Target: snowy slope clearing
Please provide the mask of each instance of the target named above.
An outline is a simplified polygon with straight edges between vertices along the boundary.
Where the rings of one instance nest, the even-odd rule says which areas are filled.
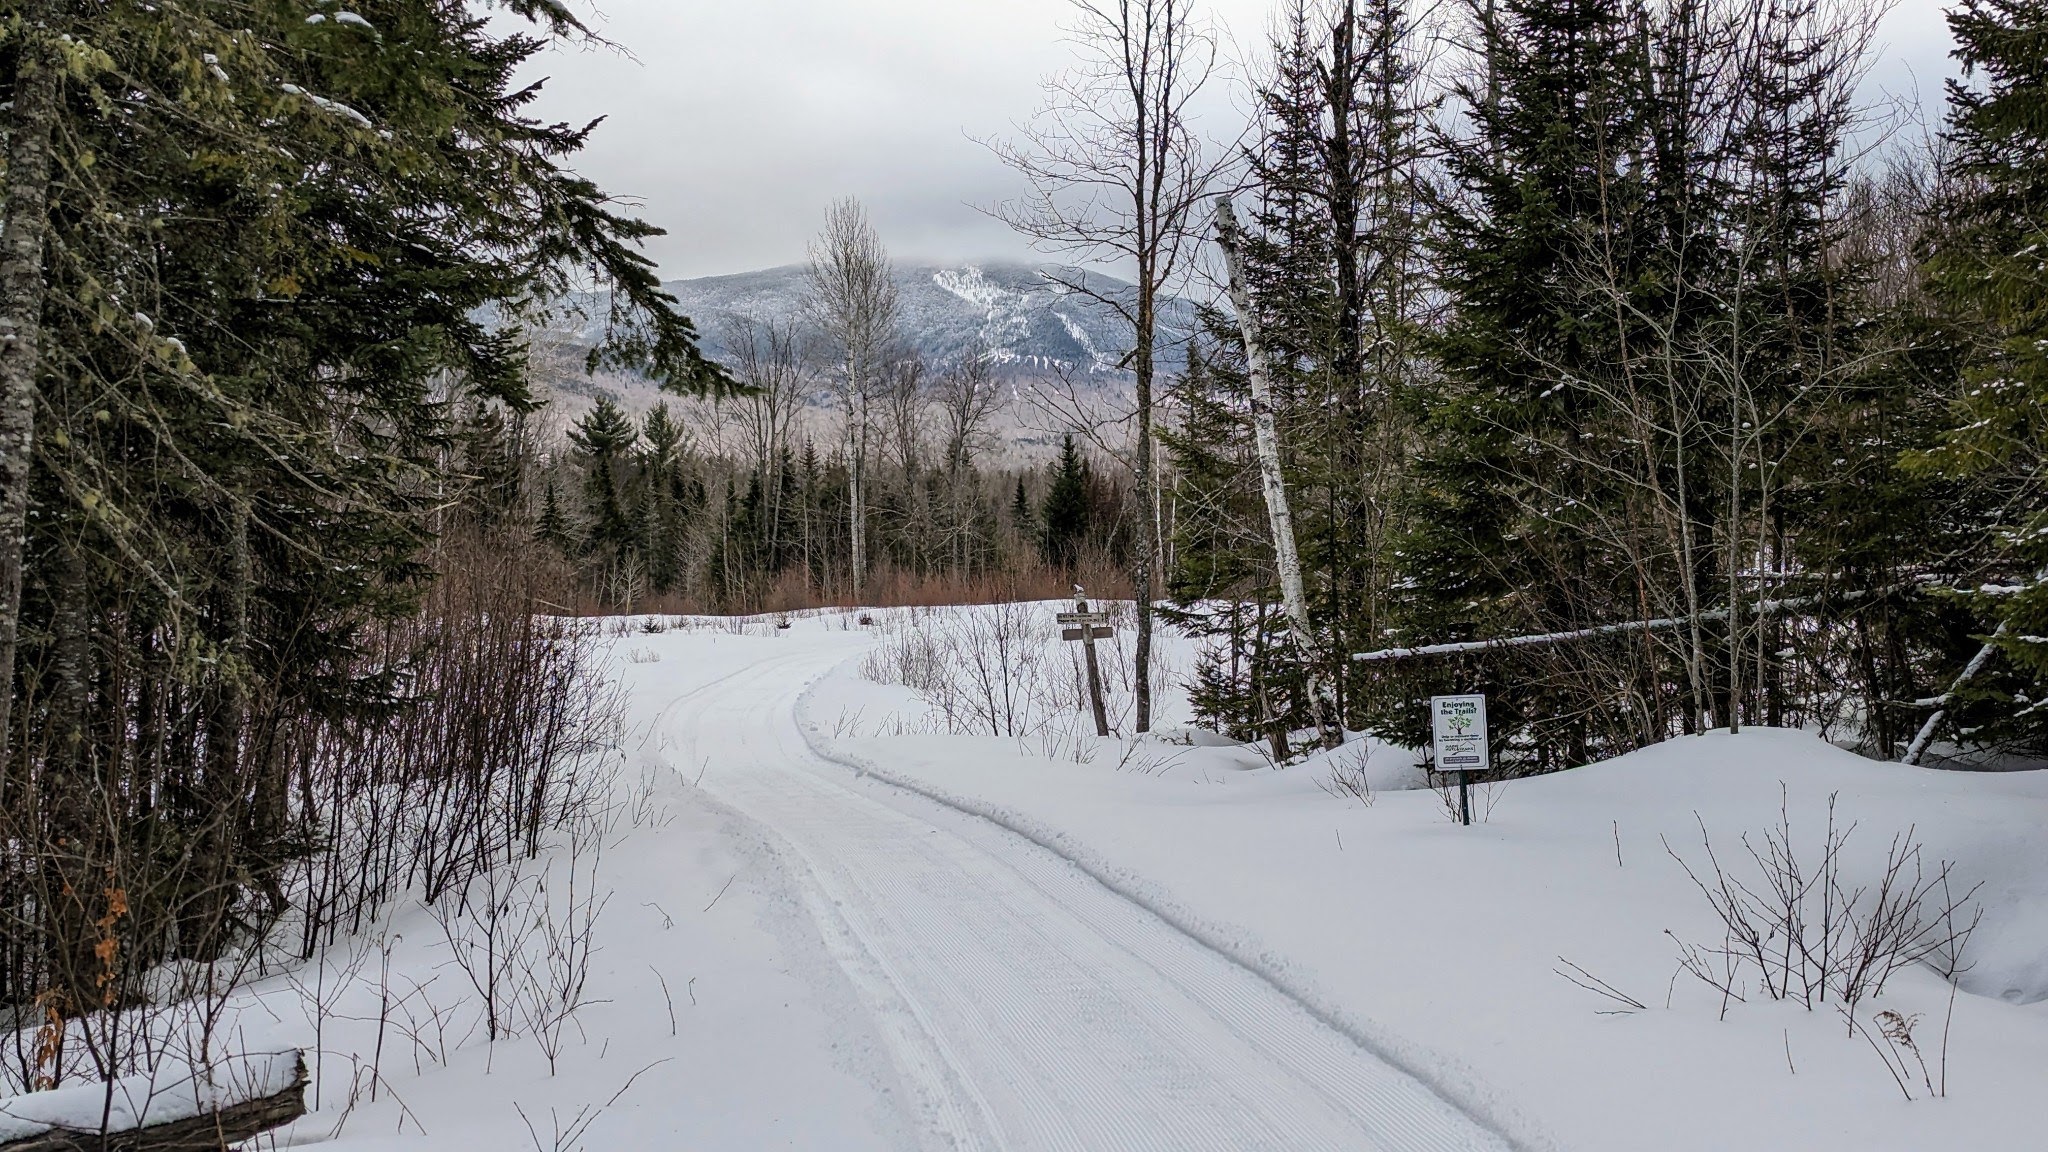
[[[1402,751],[1374,745],[1365,770],[1377,789],[1371,805],[1327,793],[1330,759],[1276,771],[1249,748],[1036,740],[934,733],[933,705],[905,688],[868,682],[850,662],[823,680],[803,702],[810,738],[844,765],[942,799],[1043,842],[1253,969],[1527,1149],[1613,1150],[2031,1148],[2048,1120],[2048,772],[1961,774],[1873,763],[1796,732],[1769,730],[1679,740],[1605,764],[1485,790],[1486,823],[1460,829]],[[1855,1033],[1834,1004],[1788,1004],[1738,980],[1739,1003],[1678,971],[1680,944],[1720,948],[1726,930],[1679,860],[1713,882],[1702,829],[1731,877],[1761,891],[1763,878],[1744,850],[1784,820],[1810,869],[1825,833],[1829,795],[1837,793],[1837,831],[1855,825],[1841,854],[1846,885],[1873,889],[1895,836],[1918,839],[1925,875],[1953,860],[1954,891],[1976,889],[1984,920],[1968,944],[1961,994],[1923,965],[1909,965],[1860,1008]],[[1934,1099],[1912,1054],[1883,1039],[1875,1014],[1896,1011],[1940,1088],[1946,1022],[1946,1098]],[[1639,1009],[1574,983],[1572,964],[1643,1006]],[[1879,1048],[1903,1062],[1902,1086]]]
[[[1043,678],[1030,737],[946,734],[973,710],[883,680],[902,637],[977,621],[974,610],[818,615],[793,621],[616,621],[612,663],[626,702],[601,853],[560,843],[500,887],[554,930],[511,929],[506,948],[546,979],[575,901],[590,909],[587,987],[550,1026],[526,1003],[541,986],[510,980],[497,1039],[449,929],[414,901],[303,966],[232,995],[218,1032],[224,1052],[307,1051],[312,1114],[260,1145],[432,1150],[513,1149],[1201,1149],[1521,1150],[1534,1152],[2036,1148],[2048,1113],[2048,772],[1967,775],[1872,764],[1797,733],[1762,731],[1673,742],[1621,760],[1483,792],[1484,824],[1457,828],[1403,751],[1370,744],[1371,804],[1323,787],[1368,746],[1278,771],[1252,750],[1182,729],[1145,743],[1074,735],[1073,718],[1045,713],[1046,684],[1072,683],[1045,605],[1011,610],[1046,616],[1042,652],[1009,654]],[[1929,872],[1943,859],[1982,912],[1950,1018],[1950,984],[1921,964],[1899,970],[1849,1029],[1836,1006],[1776,1002],[1739,977],[1737,1001],[1678,971],[1680,946],[1719,947],[1725,931],[1675,855],[1710,879],[1701,826],[1729,874],[1756,885],[1744,848],[1784,818],[1802,855],[1820,842],[1834,792],[1848,885],[1869,886],[1894,837],[1911,828]],[[1929,1069],[1884,1037],[1879,1012],[1894,1012]],[[1186,643],[1168,640],[1167,667],[1190,666]],[[1184,724],[1178,691],[1161,701],[1167,722]]]

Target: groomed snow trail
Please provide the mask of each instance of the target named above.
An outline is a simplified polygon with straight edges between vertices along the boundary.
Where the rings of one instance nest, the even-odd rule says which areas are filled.
[[[868,794],[887,785],[862,783],[811,753],[796,725],[795,706],[805,687],[847,655],[838,651],[769,654],[708,684],[675,690],[649,734],[647,753],[702,779],[706,791],[771,831],[787,845],[827,943],[871,1007],[914,1100],[912,1108],[931,1148],[1006,1150],[1373,1150],[1381,1152],[1503,1152],[1509,1146],[1403,1072],[1361,1049],[1259,978],[1104,887],[1058,856],[997,828],[965,834]]]

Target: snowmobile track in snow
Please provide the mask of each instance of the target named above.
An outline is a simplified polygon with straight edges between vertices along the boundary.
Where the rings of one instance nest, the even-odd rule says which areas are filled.
[[[915,1100],[913,1110],[929,1147],[1015,1152],[1031,1150],[1378,1150],[1382,1152],[1504,1152],[1510,1146],[1404,1072],[1362,1049],[1266,981],[1102,885],[1067,861],[1007,831],[969,837],[864,794],[841,769],[813,754],[797,727],[796,704],[805,687],[844,657],[842,653],[772,655],[712,683],[677,692],[648,738],[650,751],[679,770],[705,763],[705,791],[773,832],[785,844],[829,947],[868,1003]]]

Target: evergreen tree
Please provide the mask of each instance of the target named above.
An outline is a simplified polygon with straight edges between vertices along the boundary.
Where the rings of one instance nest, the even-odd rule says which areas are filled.
[[[677,589],[682,582],[686,539],[689,525],[689,492],[684,457],[686,432],[665,401],[657,403],[642,422],[641,438],[646,445],[640,460],[642,515],[638,548],[645,559],[648,578],[654,590],[663,594]]]
[[[1035,537],[1037,520],[1027,493],[1025,477],[1020,474],[1016,479],[1010,503],[1010,515],[1012,524],[1018,532],[1028,537]]]
[[[1570,629],[1606,622],[1605,590],[1636,586],[1625,542],[1606,541],[1607,511],[1626,504],[1614,481],[1632,468],[1631,448],[1609,405],[1632,344],[1631,320],[1645,303],[1633,295],[1654,281],[1642,232],[1650,172],[1632,161],[1650,152],[1636,85],[1646,64],[1632,0],[1504,0],[1478,20],[1486,56],[1485,76],[1458,89],[1474,124],[1474,136],[1454,149],[1450,163],[1460,193],[1438,204],[1441,241],[1435,253],[1453,309],[1435,349],[1445,371],[1443,386],[1421,408],[1428,448],[1415,469],[1405,621],[1409,636],[1437,641]],[[1567,668],[1518,668],[1509,678],[1496,666],[1470,689],[1489,691],[1496,732],[1534,723],[1538,762],[1584,762],[1594,732],[1587,702],[1610,699]],[[1422,732],[1419,710],[1395,730],[1412,740]],[[1426,684],[1402,695],[1427,695]]]
[[[586,553],[600,555],[615,564],[621,564],[634,554],[637,537],[622,498],[619,467],[639,436],[628,414],[608,397],[601,397],[568,433],[570,441],[584,456],[589,467],[585,479],[586,512],[589,520],[582,547]]]
[[[1958,700],[1959,728],[1987,740],[2018,741],[2036,750],[2048,744],[2048,722],[2040,705],[2048,672],[2048,582],[2048,415],[2048,180],[2048,4],[2037,0],[1964,0],[1948,17],[1966,79],[1950,82],[1948,138],[1954,148],[1953,194],[1937,204],[1943,222],[1929,267],[1934,293],[1961,348],[1962,385],[1954,402],[1954,423],[1939,448],[1914,462],[1956,478],[1992,498],[1980,505],[1964,560],[1966,583],[2011,591],[1975,597],[1971,607],[1997,658]]]
[[[1046,497],[1041,509],[1042,527],[1040,535],[1041,553],[1047,565],[1072,570],[1090,530],[1093,513],[1090,470],[1069,432],[1063,438],[1061,455],[1052,473]]]
[[[1188,613],[1208,601],[1250,599],[1276,584],[1270,562],[1270,544],[1262,531],[1265,515],[1257,485],[1249,428],[1244,416],[1249,402],[1240,353],[1232,363],[1205,351],[1212,345],[1228,347],[1235,338],[1235,322],[1213,311],[1203,313],[1207,337],[1191,343],[1187,371],[1176,383],[1173,399],[1180,415],[1173,430],[1161,434],[1173,464],[1177,501],[1191,513],[1176,518],[1172,567],[1166,572],[1168,593],[1181,609],[1172,617],[1177,625],[1206,634],[1202,617]]]
[[[1319,671],[1357,723],[1364,700],[1349,692],[1350,652],[1378,636],[1394,557],[1389,508],[1406,464],[1406,415],[1396,404],[1418,374],[1416,315],[1421,279],[1417,198],[1420,149],[1414,57],[1408,18],[1399,3],[1296,0],[1286,6],[1272,45],[1274,64],[1258,90],[1259,135],[1246,154],[1253,200],[1241,249],[1244,278],[1264,339],[1283,479],[1290,498]],[[1206,365],[1194,362],[1175,389],[1182,423],[1165,437],[1175,461],[1179,494],[1195,514],[1176,518],[1177,538],[1169,588],[1185,607],[1174,615],[1182,627],[1221,637],[1233,629],[1190,607],[1216,595],[1264,595],[1278,583],[1249,434],[1249,393],[1237,319],[1207,311],[1200,326],[1213,350]],[[1271,658],[1288,660],[1291,646],[1280,645]]]
[[[0,271],[0,408],[8,418],[0,460],[0,848],[0,1005],[46,1000],[61,1015],[137,994],[80,957],[116,883],[129,897],[116,952],[136,972],[176,955],[206,962],[284,913],[286,868],[314,848],[314,812],[294,812],[291,770],[344,728],[409,705],[382,624],[415,612],[430,574],[428,543],[448,495],[485,473],[509,480],[509,435],[463,418],[480,404],[513,420],[532,407],[520,323],[548,317],[573,286],[610,289],[593,358],[692,393],[724,386],[636,246],[656,230],[617,213],[602,190],[565,167],[589,131],[531,119],[536,89],[512,84],[524,63],[577,24],[552,0],[498,4],[538,24],[510,30],[482,6],[393,0],[366,9],[371,22],[307,21],[302,4],[32,2],[13,7],[0,57],[8,207]]]
[[[511,516],[522,501],[521,483],[522,459],[501,407],[476,402],[460,434],[462,452],[461,471],[467,490],[465,503],[470,512],[482,524],[495,527]]]
[[[559,503],[555,481],[551,477],[545,484],[541,511],[535,525],[535,535],[537,539],[550,545],[565,556],[571,554],[576,542],[576,534],[571,527]]]

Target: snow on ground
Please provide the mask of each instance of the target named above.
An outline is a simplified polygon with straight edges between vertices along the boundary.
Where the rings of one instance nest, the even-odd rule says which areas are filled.
[[[913,1146],[908,1122],[895,1102],[898,1075],[880,1053],[873,1024],[820,940],[805,901],[778,854],[751,825],[718,805],[680,773],[651,773],[640,826],[624,821],[598,864],[601,889],[611,893],[598,920],[588,1002],[574,1014],[556,1071],[529,1030],[488,1044],[477,1022],[480,1008],[454,964],[441,926],[416,908],[397,916],[389,981],[374,950],[360,966],[324,1025],[325,1074],[317,1110],[280,1138],[280,1143],[320,1142],[339,1129],[335,1147],[357,1149],[597,1149],[684,1148],[714,1152],[790,1149],[886,1150]],[[292,1040],[312,1046],[315,1038],[301,991],[274,983],[263,990]],[[372,1102],[362,1071],[378,1052],[377,1021],[386,988],[406,1026],[385,1029],[381,1064],[387,1088]],[[709,679],[719,676],[716,644],[696,659],[665,669]],[[344,945],[329,962],[336,972],[352,963]],[[449,1016],[445,1034],[428,1020],[437,1011]],[[628,763],[621,804],[639,767]]]
[[[310,1115],[256,1145],[481,1152],[485,1150],[689,1149],[693,1152],[818,1149],[876,1152],[917,1146],[896,1071],[882,1050],[873,1019],[820,937],[806,894],[760,829],[710,798],[683,765],[640,755],[653,718],[633,708],[715,683],[755,656],[721,635],[697,635],[666,664],[633,664],[630,639],[615,644],[617,672],[628,688],[658,679],[660,693],[632,697],[621,736],[611,826],[595,864],[595,891],[601,894],[584,1003],[566,1019],[554,1068],[518,997],[534,991],[514,976],[500,992],[509,1035],[489,1041],[483,1006],[438,920],[412,899],[390,908],[388,922],[331,948],[317,962],[255,984],[231,998],[215,1043],[217,1051],[307,1049]],[[562,923],[570,865],[578,863],[578,901],[589,897],[591,855],[572,862],[569,846],[560,843],[521,870],[548,887]],[[0,1118],[0,1141],[65,1102],[18,1096],[20,1124]],[[160,1085],[151,1108],[151,1122],[168,1118],[178,1095]],[[96,1126],[101,1087],[86,1085],[43,1096],[83,1095]],[[542,942],[529,938],[524,951],[544,967]]]
[[[755,662],[700,689],[666,692],[649,753],[680,765],[705,764],[704,789],[756,820],[800,860],[820,926],[882,1023],[889,1051],[910,1082],[923,1147],[957,1149],[1199,1150],[1377,1149],[1381,1152],[1506,1152],[1506,1143],[1415,1078],[1361,1047],[1276,988],[1091,879],[1065,859],[1006,831],[888,785],[862,780],[814,754],[797,722],[796,709],[809,684],[860,647],[818,646],[799,634],[753,640]],[[699,651],[685,639],[651,644],[646,656]]]
[[[569,1019],[553,1068],[531,1026],[488,1043],[480,1004],[436,919],[412,903],[312,965],[236,995],[223,1031],[229,1052],[308,1048],[314,1112],[275,1141],[369,1149],[582,1148],[1488,1148],[1566,1151],[2031,1148],[2048,1118],[2048,772],[1949,773],[1868,762],[1799,733],[1765,730],[1676,741],[1608,763],[1480,790],[1481,825],[1458,828],[1407,752],[1372,742],[1278,770],[1258,751],[1187,729],[1183,694],[1161,699],[1166,738],[1135,742],[1086,735],[1059,685],[1071,658],[1045,620],[1008,662],[1040,678],[1020,699],[1026,737],[952,734],[973,708],[863,677],[901,669],[906,634],[966,635],[997,610],[926,610],[752,621],[620,622],[613,665],[627,696],[612,825],[596,868],[603,904],[584,1004]],[[1730,1002],[1677,967],[1680,945],[1719,946],[1724,930],[1672,852],[1712,882],[1701,830],[1732,875],[1757,883],[1744,848],[1783,817],[1810,860],[1833,797],[1838,828],[1854,824],[1842,866],[1848,888],[1873,885],[1892,838],[1909,832],[1983,911],[1958,994],[1924,966],[1899,972],[1851,1032],[1839,1012],[1767,1000]],[[1946,1098],[1932,1099],[1909,1057],[1902,1088],[1887,1070],[1876,1013],[1895,1010],[1939,1079],[1946,1031]],[[525,870],[559,896],[571,854],[560,844]],[[1342,769],[1370,780],[1371,803],[1325,786]],[[972,654],[941,649],[948,672],[971,674]],[[1192,667],[1189,645],[1168,639],[1169,667]],[[1596,979],[1643,1008],[1580,986]]]
[[[1276,771],[1252,749],[1072,740],[1050,750],[1046,740],[934,734],[931,710],[915,692],[865,681],[849,663],[817,685],[804,704],[812,739],[844,763],[977,812],[1049,845],[1258,971],[1531,1149],[1621,1150],[2018,1148],[2031,1145],[2048,1116],[2048,772],[1965,775],[1870,762],[1797,732],[1758,730],[1680,740],[1573,772],[1480,789],[1485,822],[1468,829],[1452,824],[1436,791],[1415,788],[1412,756],[1375,746],[1366,767],[1378,790],[1371,806],[1327,793],[1328,760]],[[1701,829],[1732,876],[1760,883],[1740,839],[1757,844],[1784,812],[1801,853],[1816,859],[1834,794],[1839,827],[1856,824],[1844,854],[1847,884],[1873,886],[1894,835],[1917,836],[1927,867],[1953,860],[1956,892],[1977,884],[1984,921],[1971,941],[1947,1042],[1947,1098],[1931,1099],[1908,1055],[1909,1103],[1878,1053],[1877,1011],[1898,1011],[1938,1081],[1950,985],[1922,966],[1901,972],[1858,1014],[1866,1028],[1854,1035],[1832,1004],[1815,1011],[1749,994],[1722,1014],[1722,995],[1678,971],[1678,942],[1719,947],[1725,931],[1671,852],[1711,879]],[[1639,1012],[1567,981],[1571,963],[1647,1006]]]

